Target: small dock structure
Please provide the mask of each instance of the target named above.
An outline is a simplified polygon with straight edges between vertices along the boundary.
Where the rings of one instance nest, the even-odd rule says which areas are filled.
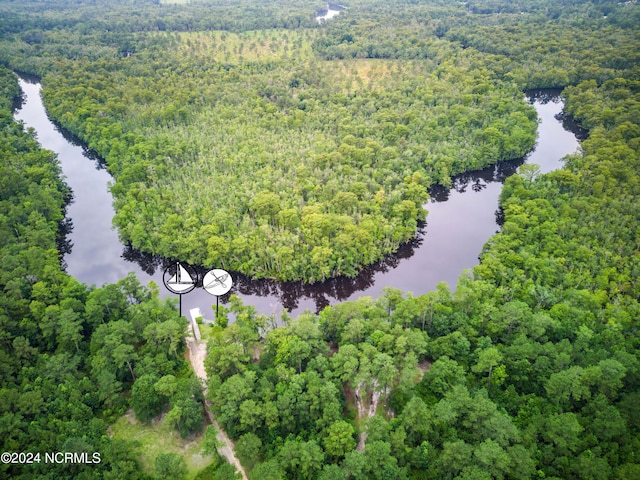
[[[202,313],[199,307],[194,308],[190,309],[190,324],[195,338],[198,343],[201,339],[201,335],[197,320],[198,318],[202,319],[203,317]]]

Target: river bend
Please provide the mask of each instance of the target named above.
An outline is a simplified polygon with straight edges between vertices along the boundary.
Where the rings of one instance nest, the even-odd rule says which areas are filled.
[[[571,124],[563,115],[559,92],[541,91],[530,93],[527,98],[536,108],[540,120],[536,147],[525,159],[503,162],[484,170],[467,173],[454,177],[452,189],[433,187],[428,205],[428,217],[414,241],[401,247],[398,252],[365,269],[355,279],[339,278],[308,286],[300,282],[276,282],[257,280],[234,274],[235,283],[230,293],[235,293],[261,313],[278,315],[284,308],[295,315],[306,309],[316,311],[327,305],[364,296],[377,296],[386,285],[419,295],[433,290],[438,282],[446,281],[453,289],[461,272],[476,265],[483,245],[497,231],[498,199],[504,180],[515,172],[523,162],[539,164],[543,173],[559,168],[563,157],[576,151],[579,144]],[[111,178],[98,159],[58,128],[48,119],[40,97],[40,83],[21,77],[20,82],[24,100],[14,117],[34,129],[42,146],[57,153],[66,181],[73,191],[74,199],[66,212],[74,227],[67,238],[72,248],[64,256],[67,272],[83,283],[99,285],[116,282],[132,270],[145,284],[152,280],[159,285],[163,296],[171,295],[162,284],[164,260],[144,255],[123,246],[111,224],[114,212],[108,186]],[[207,319],[213,316],[211,306],[216,301],[201,288],[183,296],[183,313],[198,306]]]

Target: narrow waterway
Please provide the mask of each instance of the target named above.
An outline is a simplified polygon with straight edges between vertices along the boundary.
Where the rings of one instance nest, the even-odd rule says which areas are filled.
[[[476,265],[483,245],[499,228],[497,221],[498,199],[504,180],[515,172],[523,162],[539,164],[543,173],[559,168],[563,157],[576,151],[579,144],[570,124],[562,115],[562,103],[557,92],[533,92],[528,97],[536,109],[540,120],[536,147],[525,159],[502,162],[491,168],[456,176],[451,189],[433,188],[427,208],[429,212],[427,221],[414,241],[401,247],[397,253],[366,269],[355,279],[339,278],[311,285],[294,282],[255,281],[238,274],[233,274],[235,284],[230,293],[238,294],[246,304],[253,305],[261,314],[279,314],[284,308],[295,315],[306,309],[316,311],[327,305],[364,296],[377,296],[386,285],[419,295],[432,290],[443,280],[453,289],[461,272]],[[163,286],[162,279],[165,261],[132,251],[121,244],[111,222],[113,216],[112,199],[108,189],[111,178],[100,162],[69,136],[64,134],[48,119],[40,97],[40,84],[26,79],[20,79],[24,102],[14,116],[35,130],[42,145],[58,154],[66,181],[73,191],[74,199],[66,211],[74,226],[68,238],[73,247],[64,257],[68,272],[83,283],[99,285],[116,282],[133,270],[144,284],[152,280],[159,286],[163,296],[172,296]],[[183,314],[198,306],[207,319],[213,317],[212,307],[216,299],[198,287],[192,292],[183,296]]]

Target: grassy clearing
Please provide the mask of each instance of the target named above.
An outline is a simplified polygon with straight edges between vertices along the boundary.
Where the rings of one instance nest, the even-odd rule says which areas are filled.
[[[272,60],[283,60],[288,58],[307,59],[312,57],[311,44],[317,33],[313,30],[307,30],[295,31],[274,29],[243,32],[238,34],[226,31],[198,32],[183,32],[179,34],[180,42],[177,53],[188,57],[219,62],[237,63],[249,61]]]
[[[197,473],[212,463],[213,459],[210,455],[203,455],[201,451],[204,433],[192,438],[182,439],[178,432],[160,420],[148,425],[141,424],[135,418],[133,411],[129,410],[112,425],[110,432],[111,437],[137,442],[137,451],[144,473],[154,475],[154,462],[159,453],[176,453],[184,458],[188,469],[188,479],[194,478]]]
[[[400,62],[395,60],[373,59],[351,59],[347,60],[333,61],[337,64],[340,65],[343,75],[354,78],[359,78],[364,81],[370,81],[376,79],[383,79],[393,74],[395,68],[400,65]]]

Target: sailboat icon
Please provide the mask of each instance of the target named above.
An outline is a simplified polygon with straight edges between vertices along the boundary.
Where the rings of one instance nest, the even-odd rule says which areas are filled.
[[[187,293],[195,288],[196,280],[181,263],[177,262],[175,273],[168,279],[164,282],[167,288],[174,293],[179,294]]]

